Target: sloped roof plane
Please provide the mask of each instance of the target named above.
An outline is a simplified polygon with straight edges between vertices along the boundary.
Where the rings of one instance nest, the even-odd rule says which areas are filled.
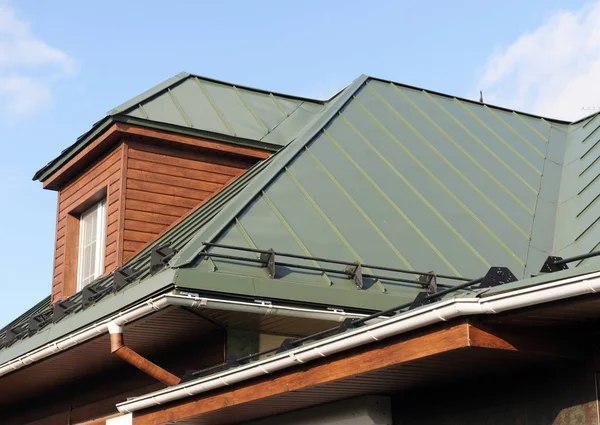
[[[205,203],[125,265],[140,271],[135,288],[147,279],[151,248],[171,242],[179,251],[167,265],[176,271],[172,285],[237,296],[266,298],[374,311],[411,301],[421,289],[420,285],[368,278],[361,290],[344,274],[297,269],[294,264],[323,268],[329,266],[319,260],[285,259],[292,267],[277,267],[275,279],[269,278],[265,269],[253,262],[207,257],[204,253],[234,254],[256,261],[259,254],[206,246],[205,242],[261,249],[368,264],[473,278],[481,276],[492,266],[507,266],[520,280],[538,272],[548,254],[567,256],[597,250],[600,239],[600,130],[599,114],[571,123],[547,119],[362,75],[326,103],[291,97],[289,109],[297,108],[278,124],[264,96],[287,97],[259,91],[251,109],[239,122],[229,117],[208,123],[232,140],[241,135],[266,140],[290,124],[288,136],[277,139],[284,147]],[[112,111],[123,118],[147,123],[167,99],[177,111],[153,118],[180,131],[197,130],[185,125],[202,122],[203,117],[187,105],[186,94],[174,93],[177,84],[197,84],[190,75],[166,83]],[[242,102],[254,96],[238,86],[229,85],[228,98]],[[86,325],[75,320],[80,307],[72,310],[68,329]],[[526,279],[506,286],[512,289],[537,281]],[[581,261],[588,269],[598,264],[598,257]],[[112,275],[95,282],[101,286],[112,285]],[[16,343],[2,359],[21,351]],[[292,125],[292,117],[301,111],[307,114]],[[226,116],[224,105],[214,109],[214,114]],[[200,87],[195,93],[210,102]],[[40,173],[51,173],[58,161]],[[102,309],[102,299],[89,309]],[[72,300],[80,302],[82,294],[76,294]],[[207,79],[202,86],[217,83]]]
[[[190,263],[204,248],[203,241],[275,249],[294,253],[421,270],[434,270],[439,273],[470,277],[482,275],[492,265],[506,266],[521,278],[537,273],[547,256],[558,249],[553,237],[574,226],[575,215],[560,223],[561,231],[555,233],[565,151],[578,131],[566,124],[363,76],[343,93],[312,129],[295,139],[257,180],[240,194],[240,203],[229,205],[178,254],[172,266],[180,267]],[[246,265],[214,260],[220,273],[251,273]],[[280,279],[304,279],[307,275],[290,272]],[[407,291],[405,287],[391,286],[384,284],[385,290]],[[600,230],[588,230],[597,244]],[[588,158],[589,170],[598,162]],[[370,290],[383,290],[375,284]],[[579,128],[589,122],[574,124]],[[415,296],[412,289],[406,296]]]
[[[60,155],[36,172],[33,179],[43,181],[90,143],[113,122],[123,122],[227,142],[234,144],[252,146],[275,151],[289,143],[302,128],[324,109],[326,101],[282,94],[236,85],[187,73],[181,73],[107,112],[106,117],[94,124],[90,130],[78,138],[76,142],[62,151]]]

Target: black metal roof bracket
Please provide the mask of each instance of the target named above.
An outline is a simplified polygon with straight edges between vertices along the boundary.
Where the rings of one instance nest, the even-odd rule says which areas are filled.
[[[36,333],[40,330],[46,326],[52,317],[52,312],[53,312],[52,308],[49,308],[36,315],[31,315],[28,320],[28,332],[30,336]]]
[[[267,267],[267,271],[270,278],[275,278],[275,271],[276,267],[275,260],[275,253],[273,249],[269,249],[268,252],[261,253],[260,256],[260,260],[263,264],[266,269]]]
[[[438,300],[430,297],[431,293],[429,292],[419,292],[411,304],[407,309],[411,310],[418,307],[429,304]]]
[[[555,256],[550,256],[547,258],[540,271],[540,273],[548,273],[555,272],[568,269],[568,263],[585,260],[589,258],[600,256],[600,250],[596,251],[592,251],[588,253],[566,258]]]
[[[130,283],[129,279],[137,273],[135,270],[130,267],[123,267],[116,270],[113,274],[113,281],[112,290],[114,294],[119,291]]]
[[[277,349],[275,352],[277,354],[287,351],[291,349],[296,348],[301,345],[302,341],[298,339],[294,338],[286,338],[282,343]]]
[[[437,291],[437,276],[434,271],[430,271],[428,274],[424,274],[419,276],[418,280],[419,282],[427,292],[432,293],[438,292]]]
[[[5,346],[9,346],[13,344],[17,339],[20,334],[22,333],[23,329],[22,330],[22,325],[18,325],[8,329],[7,330],[5,336]]]
[[[112,286],[101,286],[98,284],[91,284],[84,287],[82,291],[82,296],[81,305],[84,310],[91,306],[105,295],[112,291]]]
[[[54,304],[53,312],[52,317],[52,322],[55,323],[59,322],[63,318],[71,312],[76,306],[75,302],[70,299],[64,299],[66,300],[59,301]]]
[[[504,267],[491,267],[483,278],[480,284],[476,287],[473,288],[475,289],[487,288],[514,282],[519,280],[516,277],[508,268]]]
[[[154,248],[151,253],[150,264],[150,273],[154,274],[163,268],[168,262],[178,251],[168,245],[164,245]]]
[[[350,265],[345,268],[345,273],[347,273],[349,277],[349,278],[353,280],[358,289],[362,289],[363,287],[363,281],[362,268],[360,263],[358,262],[354,262],[354,264]]]
[[[569,268],[566,263],[562,262],[563,258],[558,256],[548,256],[541,269],[540,268],[540,273],[550,273],[568,269]]]
[[[346,318],[335,332],[337,334],[343,333],[348,330],[350,329],[354,329],[358,327],[362,326],[365,324],[362,322],[357,322],[356,319],[352,318]]]

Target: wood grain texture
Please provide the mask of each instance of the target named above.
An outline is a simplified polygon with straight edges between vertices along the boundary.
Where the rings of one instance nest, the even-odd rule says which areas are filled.
[[[78,217],[82,211],[101,190],[106,200],[106,230],[104,274],[112,272],[179,220],[239,176],[259,159],[269,155],[264,151],[203,140],[192,142],[193,138],[170,135],[151,130],[114,126],[107,132],[112,135],[110,141],[115,144],[114,134],[119,135],[118,145],[91,164],[70,182],[65,183],[66,176],[72,175],[71,171],[61,168],[48,184],[55,188],[61,183],[58,199],[52,294],[53,303],[75,293],[77,272]],[[82,169],[82,162],[90,161],[90,155],[109,142],[102,138],[99,146],[87,148],[74,158],[78,161],[70,161],[64,166]],[[157,138],[162,133],[167,138],[162,141]]]
[[[79,177],[61,189],[58,195],[57,218],[57,228],[55,244],[55,252],[52,293],[52,303],[65,298],[76,292],[79,233],[79,214],[92,203],[99,201],[101,197],[107,200],[107,210],[104,273],[112,272],[117,267],[117,241],[114,234],[115,230],[119,229],[122,163],[122,153],[124,145],[120,145],[100,159]]]
[[[374,348],[372,344],[359,349],[294,368],[274,377],[268,377],[229,387],[227,391],[215,394],[190,397],[157,408],[135,413],[132,425],[152,425],[179,421],[212,411],[220,409],[318,385],[355,375],[372,371],[393,365],[441,353],[447,351],[469,347],[468,323],[462,323],[443,329],[431,330],[415,336],[406,336],[390,339]]]
[[[123,226],[123,261],[127,260],[170,227],[174,223],[183,217],[244,172],[249,165],[248,160],[241,160],[205,151],[201,152],[186,150],[167,145],[166,146],[136,141],[127,141],[128,153],[125,190],[125,202]]]

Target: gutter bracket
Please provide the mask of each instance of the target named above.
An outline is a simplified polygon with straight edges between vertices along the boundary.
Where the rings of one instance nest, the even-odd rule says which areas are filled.
[[[129,278],[136,272],[130,267],[122,267],[118,269],[113,273],[113,280],[112,291],[114,294],[118,292],[130,283]]]
[[[263,267],[267,268],[267,271],[270,278],[274,279],[275,277],[275,253],[273,249],[269,249],[268,252],[262,253],[260,255],[260,260],[263,264]]]
[[[233,368],[249,363],[249,360],[231,359],[226,361],[223,365],[223,370],[227,370]]]
[[[345,272],[349,278],[353,280],[358,289],[363,289],[363,281],[362,268],[359,262],[355,261],[353,265],[350,265],[345,268]]]
[[[409,305],[408,310],[411,310],[415,308],[429,304],[436,301],[436,300],[428,298],[431,293],[432,292],[421,292],[417,294],[417,295],[410,306]]]
[[[566,263],[556,264],[555,263],[563,259],[562,257],[554,256],[548,256],[539,273],[550,273],[568,269],[569,268]]]
[[[278,354],[289,350],[298,347],[301,343],[298,342],[298,339],[294,338],[286,338],[278,348],[274,354]]]
[[[487,288],[514,282],[519,280],[516,277],[508,268],[504,267],[491,267],[479,285],[472,288],[475,289]]]
[[[150,260],[150,274],[154,274],[163,268],[168,262],[178,251],[167,244],[162,246],[157,247],[152,250]]]
[[[340,334],[345,332],[347,330],[356,328],[364,325],[364,323],[363,322],[355,323],[357,321],[353,318],[346,318],[335,332],[336,334]]]

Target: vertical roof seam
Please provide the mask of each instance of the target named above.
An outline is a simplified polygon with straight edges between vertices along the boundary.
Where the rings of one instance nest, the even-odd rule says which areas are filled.
[[[187,116],[185,112],[178,101],[173,94],[170,88],[168,88],[167,91],[169,97],[178,111],[182,117],[187,126],[192,128],[194,127],[193,125]]]
[[[472,164],[488,177],[491,180],[503,191],[510,197],[530,215],[533,215],[533,211],[524,204],[521,200],[516,197],[516,195],[505,186],[491,173],[484,167],[443,129],[405,94],[396,86],[391,83],[394,89],[405,98],[405,100],[425,118],[435,128],[446,138],[451,142],[453,146],[457,149],[470,160]],[[444,162],[448,162],[442,154],[438,153],[438,156],[443,157]],[[524,232],[515,222],[514,224],[520,231]],[[438,149],[431,147],[437,152]],[[428,144],[432,145],[429,141]]]
[[[518,132],[516,130],[494,111],[489,107],[487,105],[483,105],[483,109],[493,116],[495,118],[520,140],[524,143],[541,158],[545,158],[546,155],[538,149],[527,139]]]
[[[375,190],[406,223],[414,230],[425,243],[456,276],[460,276],[459,272],[439,250],[404,212],[381,188],[364,170],[343,148],[327,130],[324,130],[324,133],[349,162],[353,165],[366,180],[372,185]],[[347,124],[347,120],[341,112],[338,116]]]
[[[213,240],[221,234],[232,220],[236,216],[270,184],[291,161],[295,159],[305,145],[315,138],[326,125],[335,117],[337,112],[350,100],[352,96],[368,79],[367,75],[362,75],[349,85],[346,91],[329,104],[325,111],[316,118],[311,125],[305,126],[300,135],[283,149],[276,156],[262,172],[264,179],[255,179],[244,188],[237,198],[236,202],[229,203],[202,232],[198,232],[195,236],[173,259],[171,263],[173,267],[179,267],[191,263],[202,249],[202,241]],[[225,223],[221,223],[218,218],[225,217]]]
[[[236,132],[227,120],[222,112],[200,80],[196,77],[193,77],[193,81],[195,82],[202,92],[205,97],[208,101],[221,121],[225,126],[232,136],[237,136]]]
[[[514,111],[512,111],[512,115],[516,117],[519,121],[527,127],[535,134],[541,139],[545,142],[549,141],[547,137],[546,137],[536,129],[530,124],[519,114]]]
[[[387,166],[430,210],[465,246],[474,256],[480,260],[485,267],[489,268],[490,265],[479,253],[443,216],[407,179],[397,168],[393,166],[385,156],[361,133],[355,128],[353,124],[346,120],[347,124],[359,137],[379,158]],[[358,105],[361,106],[360,102],[356,101]]]
[[[492,207],[503,218],[520,233],[527,239],[529,235],[522,229],[499,207],[480,189],[472,182],[455,166],[428,141],[404,116],[379,93],[371,85],[367,84],[368,89],[400,120],[408,127],[421,142],[425,145],[452,171],[469,187],[482,199]],[[425,169],[429,169],[418,159],[416,155],[411,152],[410,154],[411,158]],[[406,151],[411,151],[404,144]],[[393,137],[401,143],[395,136]],[[430,176],[435,176],[432,172]]]
[[[236,227],[242,236],[249,246],[249,247],[254,249],[258,249],[258,247],[240,221],[237,216],[235,219],[235,223]]]
[[[308,155],[335,186],[349,201],[353,206],[365,220],[375,231],[392,252],[403,262],[406,267],[410,269],[414,268],[378,227],[370,217],[359,205],[339,182],[327,169],[317,157],[312,153],[308,147],[304,147]]]
[[[273,212],[278,219],[297,244],[302,252],[309,257],[314,257],[308,248],[305,244],[304,244],[299,236],[283,215],[275,205],[273,201],[269,197],[264,190],[261,194],[264,201],[269,207]],[[329,277],[325,272],[320,272],[323,278],[330,287],[333,283]],[[315,266],[319,267],[319,264],[316,260],[312,259],[309,261]]]
[[[519,159],[526,165],[539,175],[541,175],[541,171],[534,165],[522,155],[503,138],[484,122],[465,106],[461,101],[454,97],[454,100],[462,109],[466,111],[469,116],[475,121],[489,132],[503,145],[510,151]]]
[[[359,255],[335,225],[324,212],[310,195],[308,192],[295,177],[288,167],[285,167],[285,175],[289,178],[319,215],[324,222],[329,226],[332,231],[342,243],[353,257],[356,262],[364,263],[363,259]],[[382,292],[386,292],[385,286],[376,278],[376,283],[382,290]],[[365,267],[364,270],[372,274],[373,274],[373,271]]]
[[[267,127],[264,123],[257,115],[247,103],[243,97],[243,95],[238,88],[234,85],[235,86],[232,86],[234,91],[237,95],[240,100],[245,107],[259,125],[266,132],[265,136],[269,133],[269,129]],[[264,137],[262,135],[261,139]]]
[[[518,173],[481,140],[476,136],[457,118],[442,105],[432,96],[428,92],[424,91],[422,92],[437,106],[445,113],[464,131],[478,144],[493,158],[505,168],[510,173],[522,183],[527,188],[537,195],[537,190],[533,187]]]
[[[393,135],[366,107],[356,99],[354,100],[362,107],[365,112],[384,132],[388,137],[391,140],[401,148],[433,181],[460,207],[503,249],[520,264],[524,264],[522,260],[478,217],[436,176],[417,158],[412,153],[408,148]]]

